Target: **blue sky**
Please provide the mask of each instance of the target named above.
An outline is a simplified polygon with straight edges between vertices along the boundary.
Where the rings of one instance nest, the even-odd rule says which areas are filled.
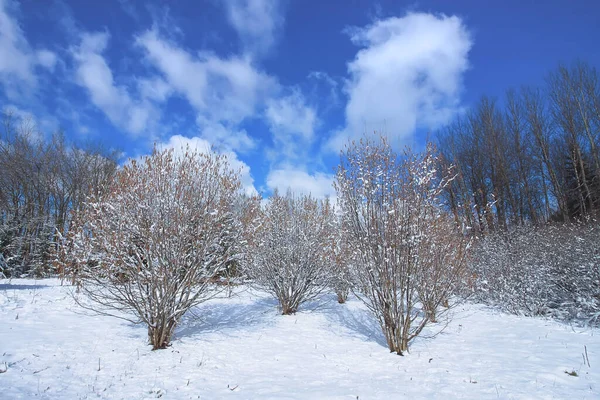
[[[341,145],[367,131],[385,131],[395,145],[421,145],[428,132],[437,130],[484,95],[501,96],[508,87],[543,84],[545,75],[560,63],[581,60],[600,66],[600,1],[421,1],[417,2],[349,0],[230,0],[158,0],[145,2],[130,0],[0,0],[0,106],[22,119],[32,121],[43,135],[62,128],[70,139],[82,143],[98,141],[133,158],[148,153],[155,143],[168,148],[188,145],[204,149],[210,146],[229,157],[232,166],[242,169],[244,189],[269,194],[274,188],[310,192],[317,197],[332,195],[331,181]]]

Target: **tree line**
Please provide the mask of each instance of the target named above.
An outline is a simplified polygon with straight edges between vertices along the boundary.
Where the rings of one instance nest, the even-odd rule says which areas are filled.
[[[552,316],[558,319],[596,324],[600,321],[600,258],[598,254],[600,199],[600,91],[597,69],[579,61],[569,66],[560,66],[547,75],[545,85],[540,88],[523,87],[519,90],[509,90],[501,101],[485,96],[471,109],[436,134],[443,166],[454,168],[456,175],[444,194],[447,208],[451,211],[456,222],[476,238],[469,259],[469,271],[473,298],[515,314]]]
[[[596,215],[600,209],[600,89],[596,68],[579,61],[571,66],[561,66],[547,76],[546,85],[541,88],[524,87],[519,90],[509,90],[502,102],[485,96],[471,109],[437,134],[438,144],[446,165],[453,165],[458,176],[446,192],[447,202],[456,220],[473,229],[475,233],[495,231],[528,224],[540,225],[550,221],[570,222]]]
[[[108,153],[97,146],[82,148],[68,142],[61,132],[54,133],[47,141],[31,120],[21,119],[9,111],[3,111],[2,116],[2,128],[0,138],[0,276],[19,276],[30,273],[40,276],[52,271],[52,255],[56,249],[57,238],[66,233],[69,225],[71,212],[80,208],[89,193],[98,193],[112,177],[117,169],[116,156]]]

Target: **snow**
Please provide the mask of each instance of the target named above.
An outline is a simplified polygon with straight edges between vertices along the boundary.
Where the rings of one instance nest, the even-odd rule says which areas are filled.
[[[403,357],[389,353],[376,322],[355,298],[343,305],[337,304],[333,295],[327,296],[293,316],[278,316],[275,301],[264,293],[239,289],[232,298],[215,299],[198,307],[182,321],[171,348],[152,352],[146,342],[146,328],[114,318],[91,315],[75,305],[69,294],[70,288],[53,279],[0,281],[0,371],[8,370],[0,375],[0,399],[104,399],[361,399],[436,398],[459,399],[600,399],[600,337],[597,330],[577,328],[551,321],[503,314],[481,305],[467,304],[456,309],[453,321],[438,336],[418,338],[412,345],[410,354]],[[590,366],[584,361],[586,347]],[[574,370],[578,376],[567,375]]]

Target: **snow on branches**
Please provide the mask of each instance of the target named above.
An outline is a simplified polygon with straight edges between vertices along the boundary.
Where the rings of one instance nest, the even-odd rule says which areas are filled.
[[[493,305],[507,312],[531,316],[549,316],[562,320],[574,320],[586,324],[597,325],[600,321],[600,224],[594,220],[569,224],[550,224],[540,227],[524,226],[494,233],[480,239],[474,249],[474,256],[470,266],[475,285],[474,298],[478,301]]]
[[[451,170],[437,171],[438,164],[433,146],[429,145],[423,154],[414,154],[408,151],[400,158],[382,137],[379,141],[363,140],[351,143],[342,155],[342,161],[337,173],[336,189],[341,212],[344,238],[349,249],[348,274],[353,282],[355,292],[378,319],[391,351],[401,354],[408,349],[409,342],[417,336],[428,323],[436,321],[443,305],[447,306],[452,294],[463,278],[468,241],[457,229],[456,225],[441,205],[442,193],[453,177]]]
[[[216,294],[215,280],[224,273],[226,266],[240,257],[241,230],[233,209],[234,200],[240,189],[239,174],[230,169],[224,157],[210,153],[195,153],[188,148],[180,157],[172,150],[154,150],[152,155],[131,162],[118,171],[112,183],[103,193],[91,196],[75,217],[62,250],[62,262],[66,271],[84,294],[92,301],[91,309],[123,317],[123,312],[148,325],[149,340],[155,350],[168,345],[176,325],[184,313],[192,307]]]
[[[331,274],[325,263],[327,239],[327,224],[326,213],[331,211],[326,205],[308,196],[293,197],[289,192],[285,197],[275,193],[268,201],[255,222],[258,227],[255,233],[255,239],[249,249],[249,274],[257,286],[274,295],[278,299],[282,314],[294,314],[302,304],[313,299],[327,289]]]

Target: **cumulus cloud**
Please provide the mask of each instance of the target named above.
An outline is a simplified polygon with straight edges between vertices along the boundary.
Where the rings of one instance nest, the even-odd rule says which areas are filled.
[[[56,55],[51,51],[44,49],[35,50],[31,48],[15,16],[17,9],[17,4],[9,0],[0,0],[0,80],[5,88],[9,97],[16,97],[19,87],[32,88],[37,84],[36,67],[41,67],[52,70],[56,62]]]
[[[211,144],[207,141],[201,138],[197,137],[186,137],[179,135],[173,135],[165,142],[158,143],[157,146],[160,150],[173,149],[175,154],[179,155],[179,156],[183,155],[187,148],[191,150],[197,151],[199,153],[204,154],[210,152],[212,148]]]
[[[328,147],[332,150],[340,150],[348,140],[361,135],[366,130],[383,129],[395,144],[406,142],[419,127],[434,129],[450,119],[457,110],[463,75],[468,66],[467,56],[472,44],[469,33],[459,17],[421,13],[410,13],[400,19],[395,17],[377,21],[363,28],[353,28],[348,30],[352,42],[362,48],[348,65],[349,77],[345,89],[349,99],[345,109],[346,126],[332,137]]]
[[[309,194],[318,199],[331,198],[335,203],[335,191],[333,187],[333,175],[318,172],[311,174],[304,170],[290,167],[275,169],[270,171],[266,179],[267,187],[272,191],[277,190],[281,193],[285,193],[289,190],[297,194]]]
[[[213,149],[211,143],[204,139],[199,137],[186,137],[179,135],[174,135],[169,138],[168,141],[158,144],[159,149],[173,149],[176,153],[185,151],[188,147],[201,153],[207,153]],[[231,151],[219,152],[226,157],[231,168],[240,172],[241,181],[243,190],[247,195],[256,195],[257,192],[254,186],[254,180],[250,172],[250,168],[247,164],[240,160],[235,152]]]
[[[284,20],[281,9],[282,7],[278,0],[224,0],[223,3],[226,9],[229,22],[238,34],[247,51],[256,54],[263,54],[269,51],[272,46],[276,43],[277,35],[283,24]]]
[[[157,111],[148,101],[142,100],[137,101],[133,99],[127,88],[116,84],[111,69],[102,54],[106,48],[109,37],[108,33],[82,33],[80,45],[70,50],[76,64],[75,74],[77,83],[87,90],[94,105],[104,112],[112,123],[130,133],[136,135],[148,129],[150,122],[157,117]]]

